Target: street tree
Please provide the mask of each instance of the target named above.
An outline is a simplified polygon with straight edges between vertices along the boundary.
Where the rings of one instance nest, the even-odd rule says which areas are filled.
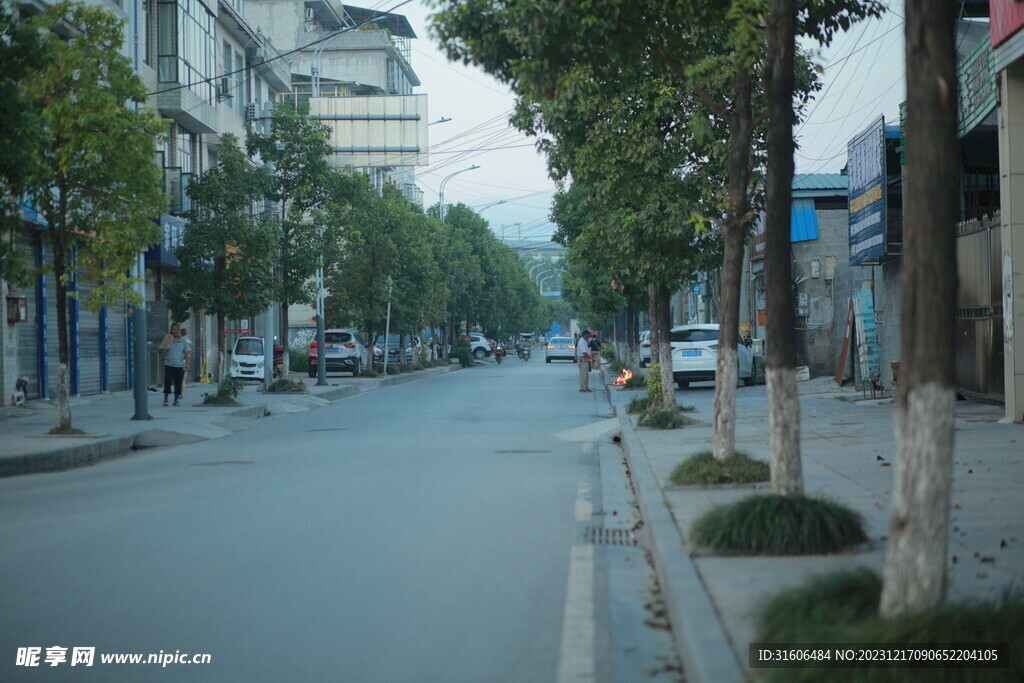
[[[152,219],[167,208],[159,169],[153,162],[153,151],[166,126],[150,111],[142,108],[147,90],[122,51],[124,22],[104,8],[60,1],[31,20],[32,29],[40,32],[50,57],[42,67],[29,72],[22,83],[26,95],[36,102],[44,134],[39,150],[31,161],[27,195],[49,225],[41,233],[50,249],[53,262],[47,265],[55,275],[59,361],[58,386],[59,418],[57,431],[72,430],[66,374],[69,361],[68,288],[75,278],[96,283],[82,303],[91,310],[121,302],[142,303],[129,274],[141,250],[159,240],[159,229]],[[60,24],[71,28],[65,40],[55,31]]]
[[[176,319],[185,319],[190,309],[213,313],[216,318],[216,352],[213,374],[219,381],[223,373],[227,318],[242,319],[263,313],[271,302],[276,283],[274,264],[279,245],[279,226],[272,215],[249,217],[253,203],[262,200],[270,185],[270,177],[265,168],[250,168],[234,134],[225,134],[217,151],[215,166],[195,179],[186,190],[193,205],[186,215],[187,220],[182,243],[174,252],[181,263],[179,275],[167,289],[169,307]]]
[[[940,603],[945,593],[954,436],[955,313],[957,284],[955,226],[958,207],[957,81],[955,62],[955,6],[936,6],[924,0],[906,0],[905,9],[907,96],[907,145],[904,226],[905,251],[902,266],[901,348],[914,350],[903,361],[897,405],[897,447],[888,546],[885,559],[880,612],[887,617],[920,613]]]
[[[277,287],[273,297],[280,304],[279,337],[287,347],[289,323],[289,307],[294,304],[312,304],[315,296],[314,275],[321,262],[321,258],[332,237],[324,235],[312,218],[312,213],[323,201],[330,169],[328,160],[332,150],[328,138],[329,127],[298,112],[288,102],[279,102],[274,106],[271,132],[266,134],[249,129],[246,143],[247,151],[273,166],[273,181],[267,196],[277,203],[277,214],[280,227],[280,243],[277,261]],[[289,354],[284,355],[285,371],[288,372]]]
[[[27,22],[18,19],[4,4],[0,9],[0,280],[21,284],[27,282],[28,272],[25,254],[18,249],[17,232],[21,222],[21,213],[19,202],[28,189],[27,183],[33,158],[38,155],[42,134],[39,117],[21,84],[27,75],[41,67],[47,55],[39,36]]]

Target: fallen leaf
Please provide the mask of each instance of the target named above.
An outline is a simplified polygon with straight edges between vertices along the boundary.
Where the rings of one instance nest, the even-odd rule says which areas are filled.
[[[886,462],[881,464],[882,467],[891,467],[891,464]]]
[[[1004,539],[1002,539],[1000,543],[1000,548],[1005,548],[1007,545],[1007,541]]]
[[[958,557],[955,555],[953,555],[952,558],[952,563],[955,564],[958,562]]]
[[[973,474],[973,470],[971,469],[970,468],[967,472],[967,473],[972,474]]]
[[[990,563],[994,564],[995,561],[993,557],[991,557],[985,556],[987,557],[983,557],[979,560],[983,563]]]

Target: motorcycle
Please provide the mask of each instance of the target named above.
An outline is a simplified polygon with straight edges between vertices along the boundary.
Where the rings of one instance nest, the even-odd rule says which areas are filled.
[[[504,346],[498,345],[495,349],[493,353],[495,359],[497,364],[500,365],[503,361],[506,352]]]
[[[272,376],[279,379],[282,375],[284,367],[284,350],[283,346],[275,345],[273,351],[273,367]]]
[[[529,348],[524,346],[520,346],[518,350],[518,357],[522,360],[527,362],[530,358],[531,352]]]

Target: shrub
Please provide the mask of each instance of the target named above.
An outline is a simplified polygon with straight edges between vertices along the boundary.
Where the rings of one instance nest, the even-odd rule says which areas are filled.
[[[647,391],[652,403],[656,403],[660,401],[662,393],[662,388],[660,372],[660,364],[652,364],[647,367],[646,380]]]
[[[647,386],[647,381],[644,375],[637,372],[633,374],[633,376],[626,380],[625,384],[621,386],[625,389],[639,389]]]
[[[360,374],[361,377],[376,378],[380,376],[380,371],[375,367],[368,367],[364,368]]]
[[[402,372],[400,365],[393,363],[389,363],[386,367],[387,370],[386,375],[396,375]]]
[[[722,461],[716,460],[711,451],[702,451],[691,456],[677,465],[670,475],[669,480],[675,485],[698,485],[705,486],[719,484],[738,484],[768,481],[770,476],[770,469],[767,463],[753,459],[741,452],[734,452]]]
[[[309,350],[306,348],[300,348],[288,347],[289,359],[289,367],[291,372],[307,372],[309,367]]]
[[[835,553],[867,541],[861,515],[835,502],[806,497],[801,495],[785,496],[773,495],[752,495],[734,504],[718,506],[701,515],[691,527],[691,537],[694,543],[722,553],[754,555],[799,555]]]
[[[204,396],[203,404],[210,405],[238,405],[236,398],[244,387],[244,383],[240,378],[226,377],[218,386],[216,393],[209,393]]]
[[[634,396],[626,406],[627,413],[634,414],[644,413],[649,408],[650,398],[646,396]]]
[[[657,409],[648,409],[643,415],[638,422],[638,426],[656,429],[675,429],[684,426],[684,420],[675,410],[669,409],[655,408]]]
[[[621,374],[626,367],[623,362],[613,358],[608,364],[609,371],[613,374]]]
[[[812,642],[845,644],[860,643],[924,646],[940,643],[1009,643],[1009,663],[1003,669],[947,668],[940,673],[943,681],[1017,681],[1024,669],[1024,599],[1020,592],[1008,592],[995,602],[963,601],[944,604],[918,615],[883,619],[877,613],[883,583],[875,572],[862,568],[816,577],[804,585],[778,594],[760,607],[757,640],[781,645]],[[832,681],[936,681],[936,670],[927,668],[828,668],[827,679]],[[808,668],[766,669],[768,681],[819,681],[825,678],[822,669]]]
[[[270,393],[305,393],[308,391],[306,385],[302,382],[285,378],[281,378],[271,383],[267,390]]]
[[[605,361],[610,363],[616,359],[616,353],[615,348],[611,345],[607,345],[600,351],[600,355]]]
[[[473,362],[471,351],[468,345],[464,346],[458,344],[454,350],[453,349],[452,355],[464,368],[469,367]]]

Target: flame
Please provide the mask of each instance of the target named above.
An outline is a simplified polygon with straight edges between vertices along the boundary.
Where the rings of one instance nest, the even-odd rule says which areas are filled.
[[[633,372],[627,369],[624,369],[619,377],[617,377],[615,381],[612,382],[612,385],[624,385],[629,379],[633,377]]]

